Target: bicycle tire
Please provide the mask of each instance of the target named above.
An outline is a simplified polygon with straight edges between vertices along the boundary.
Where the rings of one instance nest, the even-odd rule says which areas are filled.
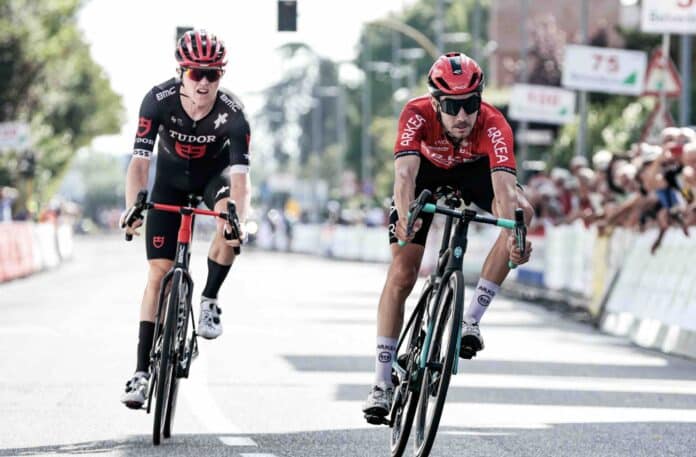
[[[166,420],[167,410],[171,388],[171,379],[174,374],[175,363],[174,356],[174,342],[176,323],[179,288],[182,276],[180,271],[175,271],[171,284],[170,290],[166,300],[167,307],[165,314],[161,351],[159,362],[157,381],[153,428],[153,445],[159,445],[162,437]]]
[[[170,394],[168,399],[167,410],[163,428],[163,434],[164,438],[170,438],[175,414],[179,388],[178,390],[180,377],[179,370],[180,357],[185,351],[190,309],[190,297],[186,290],[182,287],[178,293],[178,297],[185,297],[185,303],[180,303],[179,307],[183,306],[184,313],[184,317],[181,325],[177,325],[178,332],[174,341],[176,344],[173,362],[173,374],[171,378]],[[181,285],[185,283],[182,280]]]
[[[391,457],[398,457],[402,456],[408,442],[416,409],[418,396],[416,390],[412,389],[410,385],[402,386],[395,384],[395,395],[394,400],[397,410],[394,416],[390,436]],[[418,314],[409,320],[409,324],[404,330],[402,341],[408,341],[407,345],[402,344],[396,351],[396,356],[398,361],[400,347],[406,346],[401,355],[411,355],[412,363],[417,363],[418,346],[423,344],[419,337],[423,315],[433,292],[432,286],[428,281],[413,312]],[[407,373],[413,367],[406,366]],[[406,339],[407,332],[411,332]]]
[[[457,340],[463,312],[464,286],[462,271],[455,271],[449,277],[440,297],[440,301],[438,305],[435,326],[425,368],[423,373],[416,415],[415,453],[415,457],[427,457],[435,440],[451,377],[454,363],[458,363]]]

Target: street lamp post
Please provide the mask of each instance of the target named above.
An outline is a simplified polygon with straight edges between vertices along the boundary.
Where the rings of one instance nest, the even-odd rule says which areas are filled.
[[[371,136],[369,131],[372,120],[371,89],[371,85],[369,71],[369,64],[372,59],[370,34],[368,29],[365,34],[365,48],[363,65],[365,77],[363,85],[362,98],[361,154],[361,173],[362,190],[365,194],[369,186],[371,186],[372,168]]]
[[[320,200],[318,187],[319,179],[319,170],[320,158],[322,154],[323,144],[322,104],[318,92],[316,85],[313,91],[311,124],[312,148],[314,155],[312,163],[312,218],[313,222],[319,222],[319,212]]]

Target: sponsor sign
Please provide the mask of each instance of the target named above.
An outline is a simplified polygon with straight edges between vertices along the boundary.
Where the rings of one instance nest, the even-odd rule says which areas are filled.
[[[515,84],[512,90],[509,113],[510,118],[521,121],[530,121],[554,124],[564,124],[572,121],[575,114],[575,92],[555,87],[521,84]]]
[[[2,122],[0,125],[0,152],[3,152],[13,150],[20,151],[28,149],[31,145],[30,132],[29,124],[22,122]]]
[[[548,146],[553,144],[554,140],[553,130],[545,129],[528,129],[524,130],[518,130],[515,135],[516,141],[530,145]]]
[[[696,34],[696,0],[642,0],[641,23],[641,28],[642,32],[655,33],[690,34]]]
[[[566,45],[564,57],[564,67],[562,77],[562,85],[568,88],[588,91],[632,95],[638,95],[642,93],[647,60],[646,54],[641,51],[632,51],[621,49],[574,45]]]

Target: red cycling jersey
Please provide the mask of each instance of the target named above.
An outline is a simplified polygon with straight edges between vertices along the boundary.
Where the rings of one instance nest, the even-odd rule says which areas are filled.
[[[498,110],[489,104],[482,102],[476,122],[468,138],[464,139],[456,150],[452,142],[448,139],[435,111],[432,107],[429,94],[410,100],[404,108],[399,119],[398,132],[394,153],[396,158],[408,155],[417,155],[424,157],[439,168],[447,169],[488,156],[491,171],[505,171],[516,174],[516,164],[513,149],[513,134],[508,122]]]

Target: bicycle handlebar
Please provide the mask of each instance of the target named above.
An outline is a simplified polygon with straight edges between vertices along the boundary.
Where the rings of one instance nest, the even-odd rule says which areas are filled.
[[[147,196],[148,193],[146,189],[142,189],[137,193],[136,201],[129,211],[127,215],[122,224],[121,228],[130,227],[136,220],[143,219],[142,213],[144,209],[148,209]],[[126,233],[125,237],[126,241],[131,241],[133,237],[132,234]]]
[[[514,228],[515,234],[515,238],[517,246],[520,251],[521,256],[524,256],[526,247],[526,236],[527,230],[524,221],[524,211],[520,208],[515,209],[515,224]],[[513,261],[508,261],[508,267],[511,269],[515,269],[518,265],[512,262]]]
[[[524,256],[526,244],[526,227],[524,221],[524,214],[521,208],[515,209],[515,220],[482,216],[478,215],[474,211],[467,209],[463,211],[459,211],[444,207],[437,206],[436,204],[426,202],[431,198],[432,194],[428,189],[422,191],[416,200],[409,205],[408,221],[407,226],[407,234],[410,235],[414,224],[420,212],[431,213],[431,214],[438,213],[448,215],[458,219],[468,219],[475,222],[484,223],[497,226],[515,231],[515,235],[517,246],[520,251],[522,256]],[[508,267],[513,269],[519,266],[508,260]],[[399,240],[398,242],[399,246],[406,246],[406,242]]]
[[[430,200],[432,196],[432,192],[426,189],[421,192],[421,193],[416,200],[413,201],[409,206],[407,228],[407,236],[410,236],[413,232],[413,226],[418,217],[423,210],[425,206],[429,205],[428,200]],[[399,246],[404,246],[407,244],[405,241],[399,240],[398,242]]]
[[[173,212],[179,212],[182,207],[180,206],[160,204],[147,202],[147,198],[148,194],[147,190],[143,189],[137,193],[136,201],[129,211],[122,224],[122,228],[129,226],[137,220],[143,218],[143,211],[151,209]],[[232,201],[228,201],[227,208],[227,212],[217,212],[193,208],[193,214],[207,215],[218,217],[227,221],[231,229],[230,233],[224,230],[223,236],[228,240],[238,239],[242,242],[240,235],[241,231],[235,203]],[[234,252],[237,256],[242,252],[238,245],[234,248]],[[132,241],[133,235],[127,233],[125,236],[126,241]]]

